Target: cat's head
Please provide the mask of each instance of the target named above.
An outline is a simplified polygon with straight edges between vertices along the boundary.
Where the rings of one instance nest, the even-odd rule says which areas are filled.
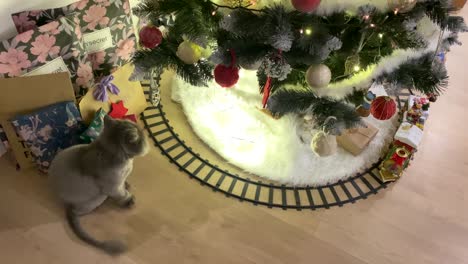
[[[142,156],[147,154],[149,150],[149,145],[143,131],[135,123],[125,120],[120,120],[114,119],[106,115],[104,119],[104,129],[100,135],[100,139],[107,147],[116,149],[113,151],[124,151],[126,155],[131,158],[138,156]]]

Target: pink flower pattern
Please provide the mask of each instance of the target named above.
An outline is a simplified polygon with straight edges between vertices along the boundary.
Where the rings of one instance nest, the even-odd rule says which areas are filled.
[[[117,45],[116,54],[119,57],[124,60],[128,60],[132,57],[131,56],[135,50],[135,44],[133,40],[129,39],[124,39],[126,40],[120,40]]]
[[[44,25],[39,28],[39,32],[45,33],[49,33],[53,35],[56,35],[60,33],[60,30],[58,29],[59,25],[59,23],[58,21],[54,21],[49,23],[45,25]]]
[[[87,28],[91,30],[94,30],[98,24],[102,26],[106,26],[109,22],[109,18],[105,16],[107,11],[106,8],[98,5],[93,5],[87,10],[85,15],[83,16],[83,20],[88,23]]]
[[[60,47],[54,45],[56,42],[56,38],[53,36],[43,35],[39,35],[32,44],[31,53],[34,55],[38,55],[37,60],[42,63],[46,62],[46,59],[48,55],[52,56],[58,54],[60,51]]]
[[[106,54],[105,51],[101,51],[88,55],[88,57],[90,60],[91,61],[93,70],[99,69],[100,65],[102,65],[105,61]]]
[[[23,69],[25,69],[31,66],[31,61],[28,60],[28,55],[23,51],[11,48],[6,52],[0,52],[0,73],[4,74],[8,74],[8,76],[12,77],[21,75]]]
[[[83,10],[88,4],[89,0],[83,0],[79,1],[70,5],[70,9],[73,10]]]
[[[74,22],[72,30],[79,40],[83,35],[108,27],[112,28],[111,29],[114,46],[98,53],[88,55],[90,66],[94,71],[94,76],[105,76],[111,74],[113,70],[129,62],[136,47],[136,41],[134,33],[129,0],[81,0],[64,7],[52,9],[36,11],[34,13],[28,12],[22,12],[14,14],[17,18],[15,24],[19,30],[22,30],[19,25],[30,23],[39,26],[49,23],[62,16],[67,16],[75,12]],[[81,49],[72,47],[70,50],[74,57],[83,55]],[[78,64],[76,64],[72,73],[73,79],[76,85]],[[85,82],[84,78],[80,78],[80,83]],[[35,58],[28,58],[34,63]],[[57,32],[50,32],[47,34],[52,35]],[[49,25],[48,27],[53,30],[53,25]],[[57,42],[61,41],[58,37],[61,33],[57,37]],[[62,31],[61,26],[57,30]],[[81,71],[81,77],[85,76]],[[23,38],[26,42],[26,37]],[[30,19],[32,23],[28,22]]]
[[[28,30],[30,31],[27,31],[16,36],[15,39],[19,42],[28,43],[30,40],[34,32],[33,30]]]
[[[21,13],[16,16],[12,16],[12,18],[18,30],[18,31],[23,32],[32,29],[36,26],[36,22],[29,19],[29,12],[24,12],[26,13]]]
[[[93,73],[92,69],[89,65],[85,64],[80,64],[78,68],[77,73],[78,79],[77,77],[76,83],[81,86],[86,87],[90,82],[93,78]]]

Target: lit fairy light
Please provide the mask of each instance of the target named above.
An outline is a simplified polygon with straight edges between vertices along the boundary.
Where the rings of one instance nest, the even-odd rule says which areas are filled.
[[[311,35],[312,33],[312,29],[310,28],[306,28],[304,32],[305,32],[306,35]]]
[[[397,15],[399,11],[399,9],[397,8],[394,9],[394,14]]]
[[[363,18],[365,20],[369,20],[370,16],[371,15],[364,15]]]
[[[356,72],[360,71],[361,67],[359,65],[355,65],[353,68],[354,71]]]
[[[383,38],[383,34],[381,33],[379,33],[378,36],[381,40]]]
[[[301,28],[299,32],[301,33],[299,34],[304,34],[304,30],[302,29]]]
[[[370,26],[371,28],[375,28],[377,26],[373,23],[371,23]]]
[[[217,12],[216,11],[215,9],[214,11],[212,11],[211,15],[214,16],[215,16]]]

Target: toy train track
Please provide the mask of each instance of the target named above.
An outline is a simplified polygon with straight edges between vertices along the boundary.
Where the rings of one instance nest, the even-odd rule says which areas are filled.
[[[164,111],[164,105],[160,104],[156,107],[152,106],[146,109],[141,117],[150,136],[154,143],[168,159],[182,171],[202,185],[210,188],[214,191],[236,199],[271,208],[292,209],[299,210],[308,209],[315,210],[321,208],[340,207],[346,204],[355,202],[366,198],[386,188],[388,184],[381,181],[377,167],[380,161],[364,171],[342,181],[325,186],[315,187],[296,187],[272,183],[240,176],[221,168],[202,157],[184,142],[174,130]],[[148,90],[148,85],[142,84]],[[400,105],[400,97],[398,101]]]

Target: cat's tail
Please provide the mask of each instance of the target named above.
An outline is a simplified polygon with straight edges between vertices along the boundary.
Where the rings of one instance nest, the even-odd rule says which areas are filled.
[[[127,246],[123,242],[114,240],[105,241],[101,241],[97,240],[87,233],[82,227],[80,223],[79,218],[73,211],[73,206],[69,205],[66,208],[66,216],[68,223],[75,234],[83,241],[104,251],[109,254],[113,255],[117,255],[122,253],[127,250]]]

